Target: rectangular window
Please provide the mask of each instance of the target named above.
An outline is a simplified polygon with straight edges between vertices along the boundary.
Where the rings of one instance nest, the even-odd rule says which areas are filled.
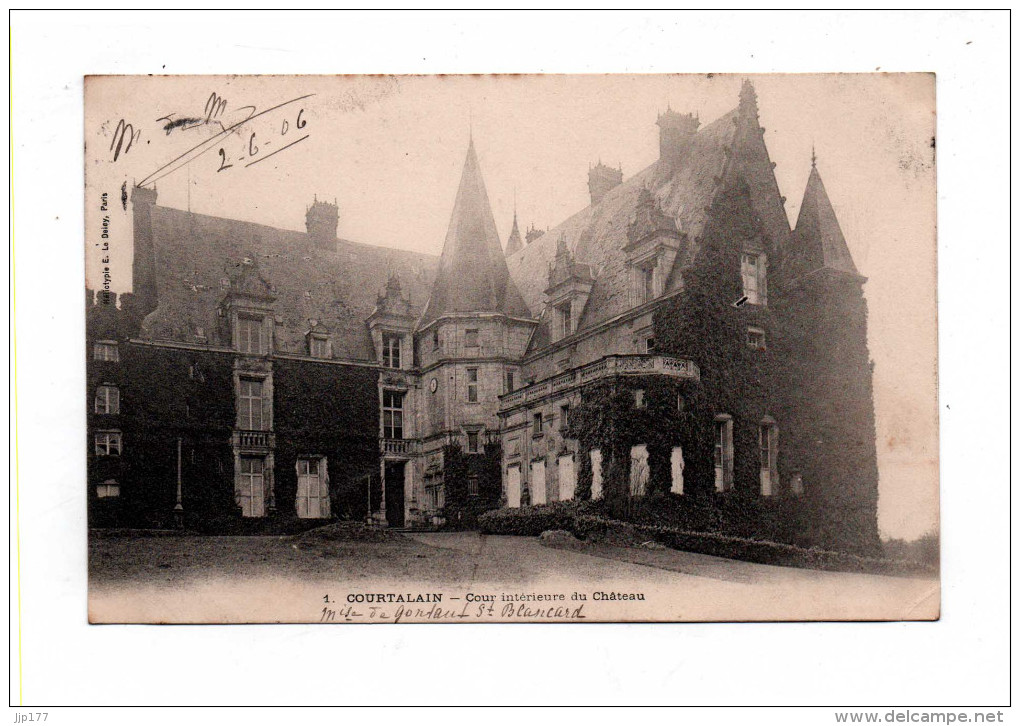
[[[470,348],[479,346],[479,333],[478,329],[465,329],[465,346]]]
[[[566,430],[569,425],[569,420],[570,408],[569,404],[565,404],[560,406],[560,428],[561,432]]]
[[[638,408],[645,408],[645,394],[644,390],[638,389],[634,391],[635,407]]]
[[[244,430],[259,431],[265,429],[263,411],[263,382],[259,380],[242,378],[239,383],[239,393],[238,400],[239,420],[238,427]]]
[[[242,517],[261,517],[265,515],[264,467],[264,459],[260,457],[241,456],[240,461],[240,468],[237,498],[242,510]]]
[[[467,431],[468,453],[478,453],[479,449],[479,433],[476,431]]]
[[[751,349],[764,351],[766,348],[766,343],[765,332],[762,328],[754,327],[748,327],[747,334],[747,344]]]
[[[114,362],[119,361],[119,351],[117,343],[113,342],[96,342],[93,347],[93,360],[98,361],[109,361]]]
[[[506,393],[512,393],[515,389],[515,370],[506,370]]]
[[[309,353],[312,357],[319,358],[328,358],[328,341],[326,338],[314,337],[309,337]]]
[[[765,283],[766,259],[765,254],[755,253],[741,253],[741,273],[743,288],[743,293],[747,298],[749,304],[766,305],[766,287]]]
[[[435,350],[440,347],[440,341],[438,328],[433,331],[432,340],[433,338],[433,349]]]
[[[97,388],[96,394],[94,410],[96,414],[119,414],[119,390],[116,386],[108,385],[102,385]]]
[[[111,431],[107,432],[97,432],[94,437],[95,453],[98,456],[119,456],[122,452],[122,444],[121,433],[116,431]]]
[[[572,310],[572,305],[569,300],[568,302],[556,308],[556,322],[558,337],[563,338],[571,335],[573,331]]]
[[[328,515],[328,508],[323,506],[323,498],[326,493],[323,478],[320,474],[320,460],[316,458],[299,458],[297,462],[297,470],[298,476],[296,500],[296,511],[299,518],[321,518]]]
[[[778,480],[777,461],[777,428],[772,422],[762,423],[759,430],[760,463],[761,471],[760,475],[761,493],[764,497],[774,494],[775,484]]]
[[[645,353],[650,354],[655,353],[655,337],[647,337],[644,342]]]
[[[403,393],[399,391],[383,390],[383,437],[389,439],[404,439],[403,422]]]
[[[467,402],[478,402],[478,369],[470,368],[467,371]]]
[[[654,278],[655,266],[640,268],[641,294],[641,302],[647,302],[655,298]]]
[[[468,494],[471,496],[478,496],[479,492],[479,477],[476,475],[469,475],[468,480]]]
[[[115,480],[109,480],[97,485],[96,490],[97,498],[114,498],[120,496],[120,486]]]
[[[542,433],[543,420],[542,413],[538,412],[533,414],[533,435],[541,435]]]
[[[263,343],[262,338],[263,322],[261,318],[257,318],[241,316],[238,319],[238,343],[239,351],[246,354],[259,355],[263,354]]]
[[[395,368],[399,369],[401,366],[401,336],[395,334],[383,333],[383,366],[390,368]]]
[[[715,420],[715,450],[714,454],[715,474],[715,485],[716,491],[727,491],[733,488],[733,454],[732,419],[728,418]]]

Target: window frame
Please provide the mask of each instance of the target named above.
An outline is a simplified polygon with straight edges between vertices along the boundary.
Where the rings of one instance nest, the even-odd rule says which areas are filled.
[[[123,445],[122,432],[118,430],[105,430],[94,432],[93,441],[94,445],[93,450],[96,456],[121,456],[123,452]],[[115,442],[116,452],[112,451]],[[99,444],[102,436],[103,443]]]
[[[767,255],[763,252],[751,250],[743,250],[740,254],[740,270],[743,294],[747,299],[748,304],[767,306],[767,300]]]
[[[319,359],[327,359],[330,357],[329,352],[329,341],[326,336],[318,335],[310,335],[308,342],[310,356]]]
[[[246,498],[249,503],[249,512],[245,514],[242,503],[242,517],[256,518],[265,516],[266,468],[266,456],[244,454],[239,457],[239,468],[238,472],[240,493],[239,495],[242,500]],[[260,493],[262,500],[259,506],[255,506],[256,500],[254,485],[256,478],[261,482]],[[254,462],[259,463],[259,471],[255,471]],[[249,471],[245,471],[247,463]],[[244,486],[247,480],[247,488]]]
[[[770,496],[776,494],[778,482],[778,427],[775,421],[770,417],[765,417],[759,424],[758,430],[759,434],[759,463],[761,490],[762,496]],[[768,492],[765,486],[765,472],[768,472]]]
[[[95,485],[96,495],[96,499],[118,499],[121,495],[121,488],[119,482],[113,479],[109,479]]]
[[[466,368],[466,375],[467,379],[466,386],[466,399],[468,403],[478,403],[478,368]]]
[[[402,337],[399,333],[385,332],[382,335],[382,358],[384,367],[394,369],[401,369],[402,345]]]
[[[93,343],[93,361],[110,362],[119,362],[119,344],[115,341],[105,341],[97,341]],[[99,351],[103,351],[102,355]]]
[[[753,350],[760,351],[765,351],[767,347],[766,333],[764,329],[758,326],[747,326],[747,346]],[[755,338],[760,338],[760,344],[755,342]]]
[[[556,330],[559,339],[565,338],[573,334],[573,320],[572,316],[573,310],[573,305],[571,299],[567,301],[555,306]]]
[[[403,405],[405,392],[397,389],[383,389],[382,396],[382,412],[383,438],[400,440],[404,440],[404,410]]]
[[[467,452],[474,454],[479,453],[480,449],[480,432],[472,430],[466,432],[467,444]]]
[[[238,383],[238,429],[252,431],[264,431],[268,430],[264,407],[265,395],[265,379],[241,376]],[[257,384],[258,388],[258,395],[253,395],[250,388],[246,393],[246,383],[250,386]],[[258,425],[255,427],[255,401],[257,401]],[[247,406],[247,421],[244,416],[245,406]]]
[[[543,436],[543,414],[540,412],[534,412],[532,415],[532,436]]]
[[[733,431],[733,418],[727,414],[721,414],[714,419],[714,456],[715,488],[717,492],[724,492],[731,491],[734,487],[734,466]]]
[[[478,328],[466,328],[464,336],[464,348],[476,348],[480,347],[480,337]]]
[[[120,412],[120,392],[119,387],[113,384],[104,383],[97,386],[93,410],[95,414],[102,415],[118,415]],[[114,394],[111,399],[111,393]]]
[[[239,313],[237,317],[238,332],[237,335],[238,351],[243,354],[260,356],[265,354],[266,349],[263,343],[263,338],[264,318],[256,315]],[[257,329],[257,350],[252,350],[252,331]]]

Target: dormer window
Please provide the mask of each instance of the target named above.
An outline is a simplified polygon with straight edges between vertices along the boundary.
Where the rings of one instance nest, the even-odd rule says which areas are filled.
[[[263,334],[263,319],[259,317],[240,315],[238,318],[238,332],[237,336],[238,346],[238,350],[242,353],[253,355],[261,355],[264,353]]]
[[[570,300],[565,303],[560,305],[555,308],[555,313],[557,338],[565,338],[573,333],[572,304]]]
[[[641,302],[648,302],[656,297],[655,282],[655,265],[640,268]]]
[[[401,335],[390,333],[383,333],[383,365],[388,368],[401,368]]]
[[[766,288],[766,257],[764,253],[744,252],[741,256],[741,274],[743,289],[743,295],[747,297],[746,303],[765,306],[767,301]]]
[[[316,358],[329,358],[329,348],[328,339],[324,336],[310,335],[308,339],[309,355]]]

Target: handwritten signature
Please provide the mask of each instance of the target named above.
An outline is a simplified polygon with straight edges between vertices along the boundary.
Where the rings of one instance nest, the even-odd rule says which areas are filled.
[[[220,130],[164,164],[137,183],[139,187],[152,184],[190,164],[208,152],[216,150],[219,157],[218,173],[243,163],[244,168],[252,166],[294,146],[311,137],[306,130],[308,121],[304,116],[305,108],[298,104],[316,94],[307,94],[288,100],[261,111],[255,105],[246,105],[231,109],[228,100],[214,91],[207,98],[202,116],[178,116],[175,112],[156,118],[166,136],[211,126]],[[124,118],[118,123],[110,149],[115,162],[140,139],[142,131]],[[239,153],[223,140],[231,136],[242,139],[242,147]],[[260,118],[257,129],[251,123]]]

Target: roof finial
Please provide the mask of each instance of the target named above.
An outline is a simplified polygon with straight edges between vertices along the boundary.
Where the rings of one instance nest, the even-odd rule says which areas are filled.
[[[815,169],[816,167],[817,156],[816,155],[814,142],[813,141],[812,146],[811,163],[812,169]]]

